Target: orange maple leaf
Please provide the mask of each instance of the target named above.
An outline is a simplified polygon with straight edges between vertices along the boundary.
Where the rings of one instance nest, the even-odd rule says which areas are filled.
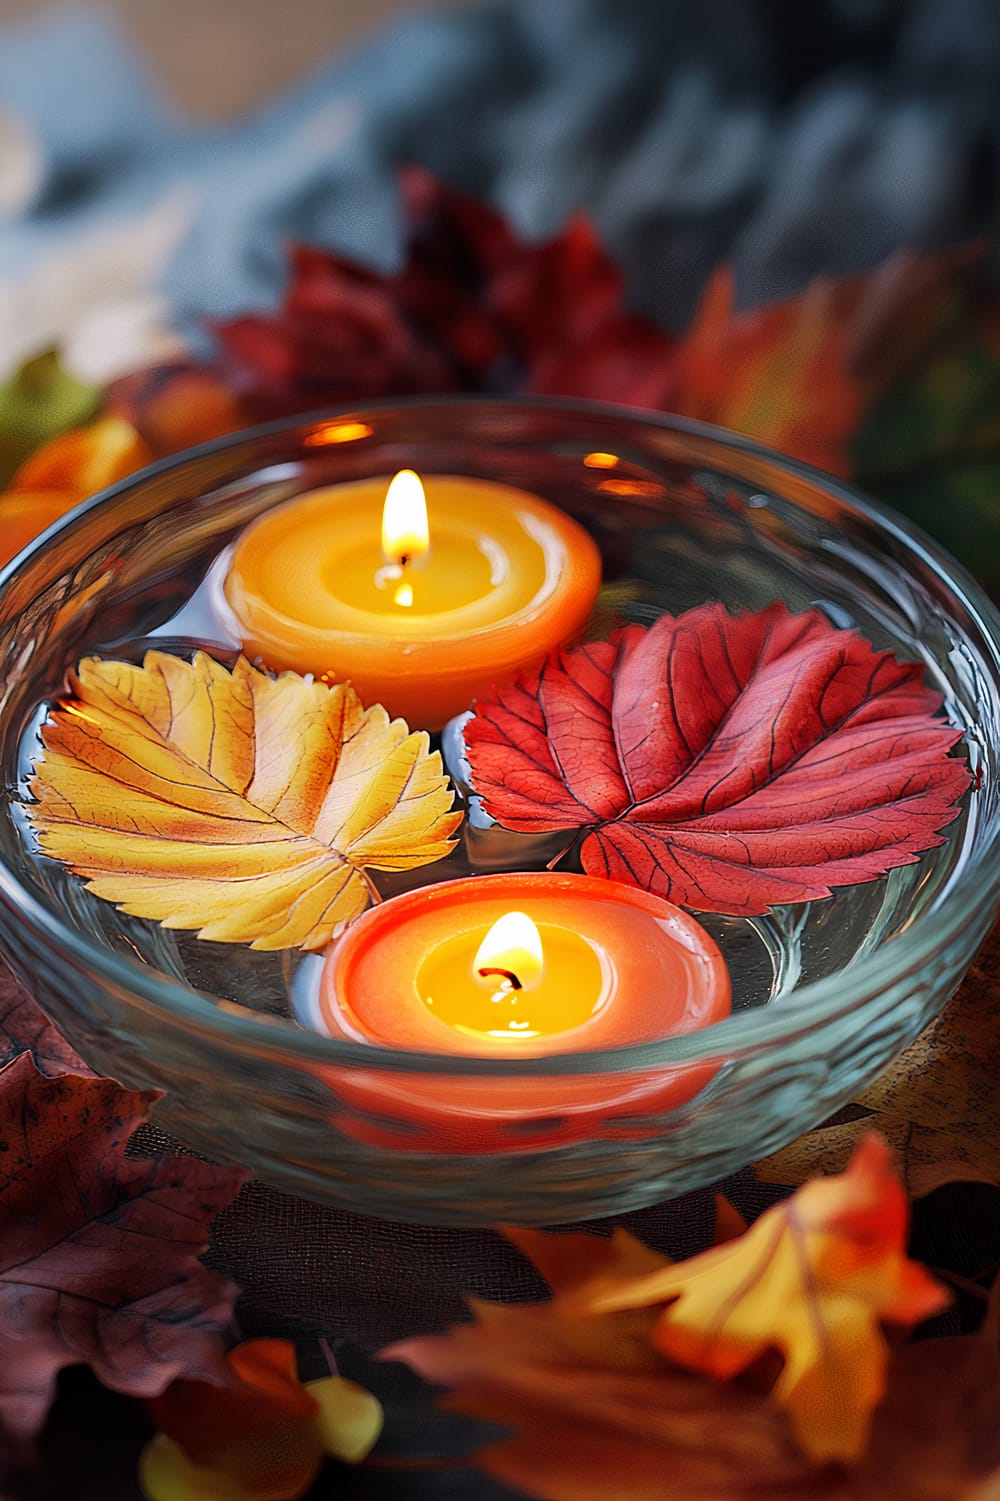
[[[36,802],[28,811],[43,852],[66,863],[99,896],[127,912],[175,927],[199,929],[202,937],[262,949],[321,948],[372,899],[363,869],[407,870],[448,854],[461,815],[450,812],[453,794],[424,732],[412,733],[377,704],[365,710],[351,687],[307,681],[292,672],[273,679],[240,659],[231,673],[201,651],[190,661],[151,651],[142,665],[85,658],[71,682],[74,696],[58,705],[41,731],[45,752],[30,783]]]
[[[475,1462],[506,1482],[552,1501],[660,1501],[667,1492],[678,1500],[861,1501],[856,1472],[844,1467],[862,1460],[876,1407],[886,1389],[890,1349],[881,1324],[905,1326],[942,1308],[947,1292],[905,1255],[906,1197],[888,1170],[888,1150],[874,1137],[861,1145],[845,1175],[813,1181],[742,1234],[682,1263],[673,1263],[618,1229],[609,1238],[508,1229],[505,1233],[541,1271],[555,1293],[547,1303],[514,1307],[471,1301],[475,1322],[436,1336],[406,1340],[382,1353],[409,1363],[426,1379],[451,1387],[444,1404],[453,1411],[509,1426],[511,1435],[480,1450]]]
[[[11,560],[16,554],[51,524],[75,506],[81,498],[75,491],[42,490],[38,491],[9,491],[0,493],[0,566]]]
[[[861,390],[849,367],[849,350],[837,304],[841,284],[828,277],[815,280],[801,295],[736,312],[732,268],[722,265],[711,275],[692,324],[676,350],[677,384],[671,407],[675,412],[736,430],[835,474],[846,475],[851,471],[846,447],[862,416]]]
[[[850,475],[855,467],[849,449],[870,410],[909,372],[927,366],[932,357],[948,347],[969,318],[969,296],[986,260],[986,246],[974,242],[938,254],[902,249],[867,273],[848,277],[819,276],[796,295],[740,310],[735,308],[733,274],[728,264],[718,267],[710,277],[691,325],[676,348],[676,385],[669,409],[738,431],[835,474]]]
[[[880,1325],[910,1326],[945,1307],[949,1295],[924,1269],[906,1258],[907,1201],[903,1188],[891,1172],[889,1148],[875,1136],[860,1143],[843,1175],[810,1181],[790,1199],[764,1213],[744,1235],[682,1263],[669,1265],[631,1280],[611,1279],[588,1288],[585,1306],[590,1313],[663,1306],[651,1337],[656,1347],[677,1364],[729,1381],[773,1348],[781,1353],[784,1362],[771,1396],[787,1413],[800,1446],[817,1460],[857,1460],[865,1446],[872,1412],[885,1393],[889,1348]]]
[[[476,1455],[476,1463],[509,1485],[552,1501],[662,1501],[666,1493],[680,1501],[847,1501],[850,1494],[836,1473],[820,1471],[793,1444],[785,1416],[765,1396],[673,1367],[653,1346],[652,1335],[660,1310],[646,1307],[599,1315],[586,1312],[594,1290],[649,1275],[671,1263],[621,1230],[608,1239],[585,1233],[557,1234],[512,1229],[504,1233],[537,1264],[556,1294],[545,1304],[504,1306],[470,1300],[476,1323],[454,1327],[443,1335],[408,1339],[382,1352],[385,1358],[404,1360],[428,1380],[452,1387],[443,1404],[450,1410],[511,1428],[511,1436],[490,1443]]]
[[[9,485],[12,491],[72,491],[80,499],[90,496],[128,476],[153,461],[154,454],[132,425],[119,416],[105,416],[85,426],[68,431],[48,440],[20,466]]]

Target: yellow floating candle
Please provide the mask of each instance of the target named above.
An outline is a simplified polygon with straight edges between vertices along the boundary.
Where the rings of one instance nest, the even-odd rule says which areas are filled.
[[[379,702],[412,724],[436,729],[491,687],[501,685],[579,635],[591,611],[600,582],[600,558],[593,540],[575,521],[539,497],[491,481],[434,475],[421,482],[412,471],[402,471],[391,484],[383,477],[312,491],[259,518],[237,541],[223,587],[248,653],[273,668],[310,672],[325,680],[350,681],[365,702]],[[421,511],[426,489],[426,523]]]

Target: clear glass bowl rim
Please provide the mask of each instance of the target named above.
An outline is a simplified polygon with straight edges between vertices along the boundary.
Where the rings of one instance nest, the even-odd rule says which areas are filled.
[[[201,1031],[222,1042],[247,1047],[258,1057],[330,1067],[343,1066],[401,1072],[496,1078],[626,1072],[729,1057],[787,1043],[825,1023],[859,1010],[904,974],[922,966],[964,926],[988,915],[1000,884],[1000,826],[986,849],[968,863],[942,907],[922,917],[914,929],[857,962],[850,970],[805,984],[777,1005],[736,1014],[700,1032],[612,1050],[551,1054],[535,1059],[509,1060],[403,1051],[379,1047],[376,1061],[370,1046],[334,1041],[290,1021],[284,1024],[220,1011],[210,997],[162,977],[67,928],[0,863],[0,888],[20,920],[30,919],[44,940],[129,995],[130,1003],[172,1019],[186,1031]],[[606,403],[545,397],[519,397],[515,400],[468,395],[397,398],[305,413],[247,428],[169,456],[90,497],[47,528],[0,571],[0,591],[40,549],[94,509],[198,458],[346,418],[363,420],[367,414],[384,418],[399,410],[474,407],[512,416],[535,410],[566,419],[595,418],[660,429],[771,464],[788,475],[822,487],[834,499],[892,535],[959,596],[990,650],[995,679],[1000,683],[1000,613],[966,569],[922,529],[827,473],[729,430],[692,419]]]

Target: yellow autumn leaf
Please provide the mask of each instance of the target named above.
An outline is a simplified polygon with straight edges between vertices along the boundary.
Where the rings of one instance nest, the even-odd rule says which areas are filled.
[[[780,1351],[784,1363],[772,1389],[772,1398],[787,1414],[799,1446],[815,1460],[856,1462],[865,1449],[872,1413],[885,1392],[889,1348],[881,1328],[885,1322],[905,1329],[945,1307],[949,1297],[925,1269],[906,1257],[907,1206],[904,1191],[891,1172],[889,1148],[874,1136],[860,1143],[843,1175],[811,1180],[791,1199],[768,1210],[743,1234],[688,1260],[629,1279],[607,1277],[603,1288],[595,1281],[587,1288],[587,1310],[599,1313],[662,1306],[651,1339],[654,1346],[675,1363],[725,1381],[737,1376],[770,1350]]]
[[[43,852],[67,864],[96,895],[137,916],[158,920],[166,927],[197,929],[203,939],[250,944],[254,949],[321,948],[370,903],[371,891],[363,869],[406,870],[446,856],[459,821],[438,752],[429,753],[427,733],[412,732],[378,705],[364,709],[353,688],[308,681],[290,672],[273,679],[240,658],[231,673],[203,652],[189,661],[151,651],[141,665],[85,658],[70,684],[73,696],[59,703],[42,729],[45,755],[36,765],[30,788],[37,802],[28,810]]]
[[[315,1427],[325,1453],[346,1463],[358,1464],[366,1457],[381,1434],[384,1419],[381,1404],[367,1389],[342,1376],[330,1376],[306,1383],[304,1389],[318,1406]]]

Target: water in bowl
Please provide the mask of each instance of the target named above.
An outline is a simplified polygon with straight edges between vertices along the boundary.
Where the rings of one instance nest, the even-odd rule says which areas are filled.
[[[979,752],[974,707],[960,690],[961,670],[947,675],[939,664],[963,647],[940,614],[927,609],[901,570],[878,576],[839,530],[814,521],[806,559],[802,517],[780,499],[706,475],[694,477],[708,508],[692,511],[659,482],[655,506],[646,492],[615,494],[605,513],[595,491],[577,513],[616,558],[609,595],[623,620],[645,623],[719,597],[732,608],[759,609],[780,598],[794,611],[819,606],[838,627],[856,626],[875,646],[924,662],[928,679],[944,692],[946,714],[964,729],[973,767]],[[890,942],[942,899],[958,873],[973,829],[974,805],[969,799],[960,816],[945,830],[945,842],[913,863],[868,884],[838,889],[830,899],[784,908],[750,919],[707,914],[700,918],[728,959],[737,1009],[783,1004],[803,984],[849,968],[877,947]],[[30,885],[68,921],[100,943],[189,986],[226,1008],[244,1008],[278,1019],[312,1026],[317,961],[295,952],[259,953],[240,946],[210,942],[123,914],[88,893],[81,882],[55,862],[39,856],[22,807],[16,806],[40,750],[38,728],[49,706],[43,701],[20,739],[17,768],[7,768],[6,783],[17,787],[14,805]],[[133,626],[107,635],[96,620],[79,654],[138,661],[150,647],[185,654],[200,646],[230,663],[239,646],[217,605],[221,551],[215,543],[164,592],[159,606],[136,602]],[[467,829],[450,858],[402,876],[371,875],[384,897],[426,882],[451,879],[495,868],[539,868],[520,861],[515,838],[503,850]]]

